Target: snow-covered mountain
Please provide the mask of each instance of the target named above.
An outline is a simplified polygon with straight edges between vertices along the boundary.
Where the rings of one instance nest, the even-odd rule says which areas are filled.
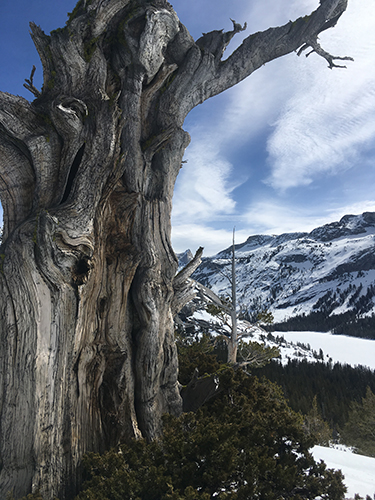
[[[296,317],[307,317],[327,326],[324,330],[329,330],[336,326],[335,318],[343,317],[346,325],[359,321],[371,321],[375,312],[375,213],[366,212],[361,215],[346,215],[339,221],[319,227],[308,233],[289,233],[276,236],[262,235],[250,236],[246,242],[235,246],[238,303],[250,311],[267,309],[272,312],[277,323]],[[231,246],[213,257],[205,258],[193,276],[197,281],[210,288],[218,295],[230,295],[230,282],[226,276],[230,273],[231,257]],[[299,329],[322,329],[319,325],[299,324]],[[337,333],[349,333],[345,331]]]

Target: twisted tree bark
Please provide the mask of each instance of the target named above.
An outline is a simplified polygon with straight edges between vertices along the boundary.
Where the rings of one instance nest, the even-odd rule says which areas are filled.
[[[160,416],[166,412],[178,414],[182,407],[177,378],[178,367],[174,339],[172,309],[175,313],[189,295],[182,290],[187,274],[175,279],[177,263],[170,241],[170,219],[173,188],[190,135],[181,129],[186,116],[196,105],[238,83],[263,64],[299,48],[310,46],[333,64],[333,57],[318,48],[317,39],[319,32],[334,25],[346,8],[346,0],[326,0],[308,17],[249,36],[227,60],[222,60],[224,49],[234,35],[244,28],[233,22],[233,31],[208,33],[195,42],[166,0],[80,0],[65,27],[48,35],[31,23],[32,36],[43,64],[44,82],[41,91],[35,88],[32,75],[25,85],[37,97],[33,102],[0,92],[0,193],[5,215],[0,265],[0,498],[12,489],[16,498],[37,489],[47,498],[72,498],[80,481],[79,465],[83,452],[101,451],[128,438],[143,435],[152,440],[160,430]]]

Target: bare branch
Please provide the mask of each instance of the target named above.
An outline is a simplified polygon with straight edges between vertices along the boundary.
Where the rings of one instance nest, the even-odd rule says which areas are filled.
[[[313,53],[317,53],[320,56],[324,58],[328,62],[328,66],[330,69],[335,68],[346,68],[346,65],[338,65],[333,62],[335,60],[343,60],[354,61],[353,57],[345,56],[344,57],[338,56],[334,56],[325,51],[318,42],[317,40],[312,40],[302,46],[297,53],[299,57],[303,52],[310,47],[313,49],[305,55],[307,57]]]
[[[206,72],[200,71],[195,74],[204,76],[204,84],[205,94],[202,98],[202,90],[203,82],[199,81],[194,82],[200,93],[197,102],[192,103],[192,107],[209,98],[222,92],[240,82],[266,63],[282,56],[298,50],[301,46],[311,46],[317,54],[325,58],[329,63],[331,67],[339,67],[332,62],[336,59],[352,60],[346,57],[334,57],[322,50],[317,43],[317,36],[323,31],[336,25],[338,20],[346,9],[347,5],[347,0],[324,0],[318,8],[308,16],[302,17],[294,21],[290,21],[284,25],[253,34],[246,38],[238,49],[225,61],[216,61],[212,65],[212,59],[202,57],[199,64],[206,66]],[[191,91],[191,86],[189,90],[193,99],[197,97]],[[196,43],[202,46],[202,38]],[[218,31],[216,37],[220,37]],[[222,37],[226,34],[221,33]]]
[[[25,79],[26,84],[25,82],[23,85],[26,89],[30,91],[35,97],[39,97],[41,94],[41,92],[34,86],[33,81],[33,80],[34,75],[36,68],[34,64],[31,72],[30,79]]]
[[[203,253],[204,248],[203,247],[199,247],[199,248],[196,252],[193,258],[176,276],[174,280],[174,286],[177,286],[186,279],[190,277],[193,272],[197,269],[201,262],[201,258]]]
[[[175,277],[173,282],[174,296],[171,307],[173,315],[177,314],[182,308],[186,304],[195,297],[196,293],[195,288],[195,281],[190,278],[191,274],[195,271],[200,264],[203,252],[203,247],[200,247],[196,252],[194,257]]]
[[[42,91],[48,88],[48,82],[51,81],[51,76],[54,70],[54,63],[51,57],[51,53],[50,48],[51,38],[43,32],[43,30],[38,26],[32,22],[30,24],[30,34],[40,58],[42,64],[43,70],[43,86]]]
[[[230,275],[222,270],[217,266],[219,265],[215,263],[213,264],[216,264],[218,273],[220,274],[229,281],[229,282],[232,286],[232,279]]]
[[[230,20],[232,21],[233,25],[233,29],[236,33],[244,31],[247,29],[247,23],[246,21],[243,27],[238,22],[237,24],[235,20],[231,19]]]

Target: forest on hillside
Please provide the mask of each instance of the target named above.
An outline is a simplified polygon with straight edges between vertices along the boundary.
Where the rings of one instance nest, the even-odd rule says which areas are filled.
[[[355,311],[348,311],[343,314],[330,316],[324,311],[314,311],[309,314],[304,314],[289,318],[285,321],[280,323],[275,323],[266,329],[270,331],[316,331],[323,332],[332,331],[333,334],[343,335],[371,339],[375,339],[375,315],[363,317],[359,317]]]
[[[310,411],[313,399],[316,395],[319,409],[323,418],[329,425],[334,432],[334,437],[337,436],[337,432],[344,427],[349,418],[350,407],[353,402],[359,403],[365,397],[367,386],[375,393],[375,372],[365,367],[353,367],[348,365],[318,362],[314,363],[303,360],[291,359],[285,366],[275,360],[261,368],[253,369],[252,373],[260,377],[264,377],[278,384],[282,389],[285,396],[293,410],[306,414]]]
[[[311,312],[307,314],[305,313],[291,317],[282,322],[273,324],[268,330],[285,331],[332,331],[333,334],[338,334],[371,339],[375,339],[375,315],[370,313],[374,306],[375,289],[375,285],[370,285],[364,294],[362,283],[358,286],[350,284],[347,289],[340,291],[334,291],[330,290],[315,303]],[[350,309],[341,314],[334,314],[335,309],[343,305],[346,301]]]

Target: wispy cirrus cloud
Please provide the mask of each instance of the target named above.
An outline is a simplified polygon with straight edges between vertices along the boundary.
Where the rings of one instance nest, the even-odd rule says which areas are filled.
[[[373,60],[375,49],[374,29],[375,3],[368,0],[351,0],[347,11],[334,31],[322,34],[322,43],[326,49],[335,54],[350,54],[356,61],[347,63],[347,69],[328,71],[321,64],[321,60],[312,55],[307,60],[303,58],[290,71],[294,89],[293,94],[288,100],[275,123],[274,130],[268,141],[269,164],[272,171],[267,181],[274,189],[286,189],[309,184],[321,174],[337,174],[353,165],[360,155],[371,147],[375,138],[375,70]]]
[[[293,54],[271,62],[257,71],[242,83],[194,111],[193,120],[187,120],[186,129],[192,134],[192,143],[186,154],[189,163],[181,170],[175,191],[173,217],[173,241],[178,251],[203,244],[211,255],[230,244],[232,224],[241,228],[236,240],[246,239],[250,234],[307,231],[317,226],[340,218],[347,213],[357,213],[375,209],[368,189],[375,175],[370,173],[375,167],[374,153],[370,151],[375,143],[375,68],[373,61],[375,42],[373,35],[375,22],[375,5],[373,0],[351,0],[348,10],[335,28],[321,34],[321,43],[325,49],[336,55],[351,55],[356,61],[346,63],[349,68],[329,70],[324,60],[314,54],[307,58]],[[313,10],[318,6],[317,0],[270,1],[243,3],[236,0],[234,18],[240,22],[248,21],[249,28],[245,34],[281,24]],[[252,157],[253,144],[260,149],[256,158]],[[242,157],[236,156],[236,148],[242,151]],[[246,162],[246,147],[250,152]]]
[[[181,221],[202,221],[214,218],[217,214],[232,213],[235,207],[235,202],[231,195],[233,188],[230,179],[233,167],[226,159],[219,155],[217,138],[207,136],[204,140],[198,141],[189,148],[187,156],[187,164],[183,166],[179,174],[179,180],[176,190],[173,205],[173,216],[175,224]]]

